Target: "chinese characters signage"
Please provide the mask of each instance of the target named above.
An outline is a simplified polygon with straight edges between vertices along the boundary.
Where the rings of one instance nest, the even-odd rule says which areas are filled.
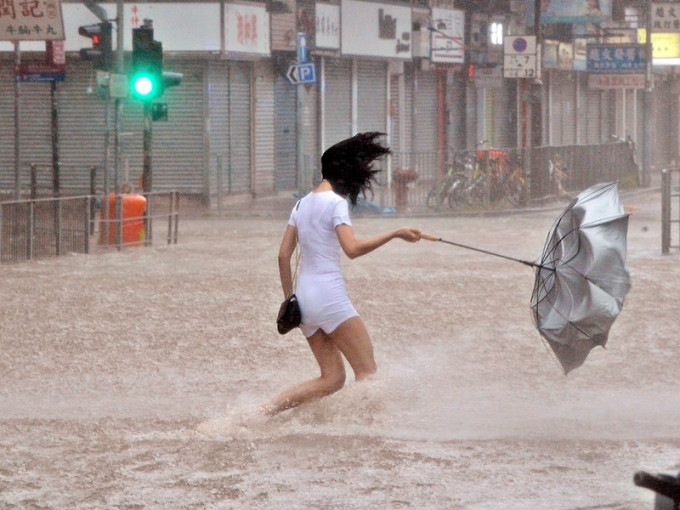
[[[399,5],[385,4],[352,0],[343,0],[341,6],[341,30],[342,34],[341,47],[343,55],[386,57],[407,60],[412,59],[412,48],[411,31],[412,27],[411,8]]]
[[[588,85],[590,89],[597,89],[601,90],[612,89],[644,89],[646,85],[645,74],[588,74]]]
[[[464,60],[464,38],[465,20],[463,11],[432,7],[431,48],[431,61],[438,63],[462,63]]]
[[[315,35],[317,48],[340,49],[340,8],[336,5],[320,3],[316,3],[316,26]]]
[[[266,55],[270,55],[269,24],[269,16],[264,7],[235,4],[225,4],[225,48],[227,52],[252,53]]]
[[[676,3],[654,3],[652,6],[652,32],[665,33],[675,33],[680,32],[680,4]]]
[[[61,4],[61,0],[0,0],[0,40],[20,41],[25,40],[44,41],[51,40],[65,40]]]
[[[587,70],[593,72],[626,73],[644,72],[646,67],[645,48],[643,45],[603,45],[589,45],[587,51]]]

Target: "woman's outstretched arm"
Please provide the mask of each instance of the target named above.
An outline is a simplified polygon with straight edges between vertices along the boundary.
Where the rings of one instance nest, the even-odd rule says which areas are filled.
[[[420,231],[416,229],[405,227],[386,233],[362,239],[356,239],[352,226],[345,224],[341,224],[335,228],[341,246],[346,255],[351,259],[367,254],[393,239],[398,238],[414,243],[420,240]]]

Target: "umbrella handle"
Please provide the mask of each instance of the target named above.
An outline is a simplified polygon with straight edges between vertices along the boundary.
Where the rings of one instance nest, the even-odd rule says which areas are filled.
[[[437,241],[467,249],[491,255],[509,260],[515,261],[531,267],[545,268],[545,266],[532,262],[504,255],[474,247],[442,239],[442,238],[427,234],[421,233],[419,238],[433,241]],[[552,269],[551,267],[546,269]]]

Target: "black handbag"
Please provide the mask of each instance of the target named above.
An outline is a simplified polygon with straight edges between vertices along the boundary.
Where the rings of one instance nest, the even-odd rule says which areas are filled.
[[[278,332],[283,335],[300,325],[301,321],[301,313],[298,301],[296,295],[293,294],[281,304],[276,321]]]

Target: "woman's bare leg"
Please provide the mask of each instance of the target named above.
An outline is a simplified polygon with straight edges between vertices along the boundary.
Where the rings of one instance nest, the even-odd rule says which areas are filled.
[[[354,372],[356,381],[362,380],[376,373],[377,367],[374,358],[373,346],[368,333],[363,322],[359,316],[357,316],[345,321],[332,332],[329,337],[348,361]]]
[[[295,407],[307,401],[334,393],[342,388],[346,377],[343,359],[340,351],[336,346],[322,330],[318,330],[315,334],[308,338],[309,345],[321,369],[321,377],[304,382],[285,391],[261,407],[261,411],[268,416],[272,416],[290,408]]]

